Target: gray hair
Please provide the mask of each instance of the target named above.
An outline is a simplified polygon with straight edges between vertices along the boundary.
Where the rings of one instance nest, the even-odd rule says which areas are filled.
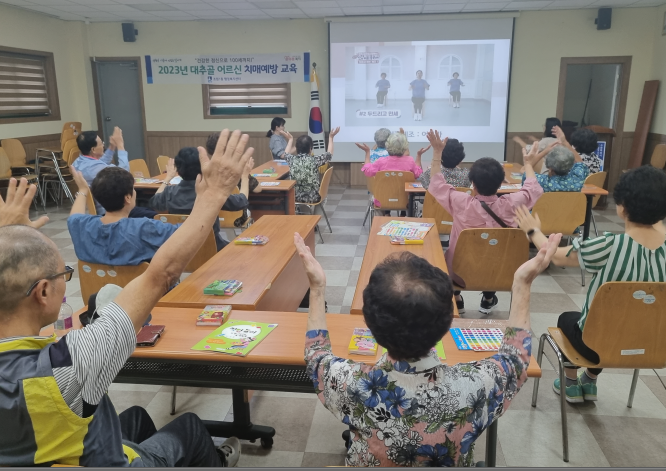
[[[557,139],[552,137],[543,137],[538,143],[538,152],[541,152],[545,150],[548,146],[555,142],[557,142]],[[531,151],[532,145],[533,144],[528,144],[525,148],[528,153]]]
[[[2,249],[0,253],[0,313],[0,319],[6,315],[11,315],[25,297],[25,293],[33,282],[43,277],[55,274],[58,268],[59,254],[54,244],[44,235],[37,230],[28,226],[11,225],[0,228],[0,245]]]
[[[374,140],[378,147],[385,148],[386,146],[386,141],[391,134],[390,130],[386,128],[380,128],[375,132],[374,136]]]
[[[402,156],[409,153],[409,145],[408,141],[406,137],[403,133],[392,133],[388,138],[386,142],[386,149],[390,156]]]
[[[549,152],[545,159],[545,164],[547,168],[557,175],[563,176],[568,174],[573,166],[575,158],[573,153],[568,148],[561,146],[557,146]]]

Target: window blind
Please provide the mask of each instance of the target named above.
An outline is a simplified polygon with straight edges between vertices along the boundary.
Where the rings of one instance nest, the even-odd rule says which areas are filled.
[[[290,95],[289,84],[255,84],[225,85],[208,85],[208,97],[209,111],[211,115],[268,114],[287,114]]]
[[[47,85],[46,68],[46,61],[45,57],[0,52],[0,118],[47,116],[51,114]]]

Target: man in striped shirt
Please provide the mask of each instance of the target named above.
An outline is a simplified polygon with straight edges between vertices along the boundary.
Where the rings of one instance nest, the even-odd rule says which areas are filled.
[[[659,224],[666,216],[666,175],[663,171],[650,166],[644,166],[629,171],[622,175],[613,192],[617,215],[624,220],[625,234],[614,234],[607,232],[601,237],[585,240],[575,239],[572,247],[559,248],[552,260],[555,265],[562,266],[581,267],[594,275],[581,312],[565,312],[559,317],[558,326],[574,347],[585,359],[595,363],[599,362],[599,355],[584,344],[582,337],[586,319],[595,294],[603,283],[614,281],[666,282],[666,237]],[[578,377],[576,368],[566,368],[566,398],[568,402],[579,403],[585,400],[597,401],[596,379],[601,369],[589,368]],[[519,227],[525,231],[529,239],[539,248],[547,242],[547,238],[540,230],[538,215],[531,215],[525,206],[516,212]],[[554,384],[554,391],[560,395],[561,386],[558,378]]]
[[[69,333],[56,342],[56,338],[39,336],[41,329],[57,320],[62,299],[73,269],[65,265],[55,244],[36,229],[45,223],[43,219],[33,223],[28,219],[29,207],[37,189],[22,179],[17,191],[15,179],[10,180],[6,203],[0,201],[0,275],[0,416],[4,427],[0,427],[0,465],[19,466],[62,464],[91,467],[112,466],[154,467],[193,466],[217,467],[236,464],[240,453],[238,439],[232,438],[216,449],[202,421],[195,414],[184,414],[158,431],[146,411],[136,406],[118,415],[106,391],[136,346],[136,334],[145,322],[156,303],[179,278],[186,266],[203,243],[208,232],[201,229],[211,227],[222,206],[236,185],[254,149],[246,148],[249,136],[223,130],[211,160],[200,147],[201,175],[197,183],[197,198],[190,216],[155,254],[146,272],[132,281],[109,303],[100,310],[100,318],[89,326]]]

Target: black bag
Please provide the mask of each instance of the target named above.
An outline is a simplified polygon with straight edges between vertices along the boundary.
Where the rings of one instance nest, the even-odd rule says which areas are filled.
[[[509,226],[492,211],[488,205],[484,202],[483,201],[479,201],[479,202],[485,211],[503,228],[508,228]]]

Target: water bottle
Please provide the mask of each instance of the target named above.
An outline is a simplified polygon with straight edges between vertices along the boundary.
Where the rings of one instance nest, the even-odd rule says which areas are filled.
[[[73,325],[72,321],[73,311],[72,307],[66,303],[66,296],[63,300],[57,320],[54,324],[54,331],[56,335],[59,339],[61,338],[70,331]]]

